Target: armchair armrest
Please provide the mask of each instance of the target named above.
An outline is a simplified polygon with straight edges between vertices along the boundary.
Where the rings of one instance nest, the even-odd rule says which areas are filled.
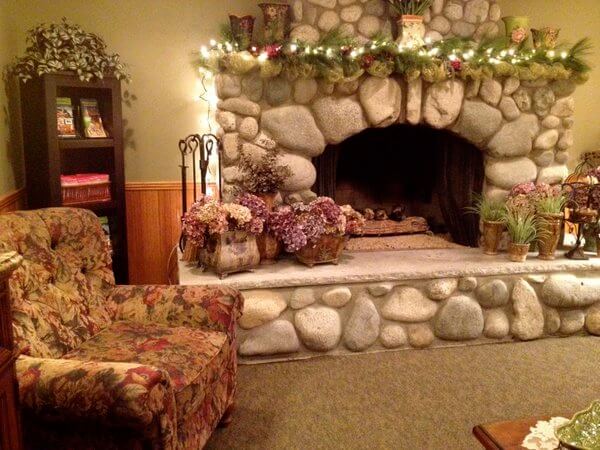
[[[226,287],[163,285],[140,285],[134,286],[123,285],[115,287],[110,297],[109,301],[116,320],[128,320],[145,323],[160,323],[173,326],[189,326],[206,328],[227,333],[232,340],[234,338],[235,324],[241,313],[243,305],[243,297],[239,291]]]
[[[165,449],[175,449],[177,439],[175,398],[169,375],[164,371],[154,367],[131,363],[97,362],[84,362],[75,360],[38,358],[23,356],[18,358],[16,366],[21,404],[24,409],[44,419],[63,422],[77,421],[90,424],[124,427],[139,430],[142,435],[161,441]]]

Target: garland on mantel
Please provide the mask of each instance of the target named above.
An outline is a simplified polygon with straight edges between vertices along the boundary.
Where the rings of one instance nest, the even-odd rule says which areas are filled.
[[[428,82],[438,82],[456,77],[475,80],[494,77],[514,77],[524,80],[561,80],[572,79],[577,82],[586,82],[590,67],[584,59],[591,47],[589,39],[583,39],[570,48],[563,46],[553,50],[535,49],[512,45],[509,40],[503,38],[477,43],[470,40],[454,38],[434,42],[428,41],[422,46],[404,46],[385,38],[376,38],[364,45],[356,45],[351,38],[341,39],[339,34],[330,33],[313,46],[296,40],[259,46],[253,46],[248,50],[240,50],[235,42],[230,41],[218,42],[212,39],[210,47],[201,47],[199,65],[201,71],[213,73],[224,72],[242,75],[258,69],[263,78],[272,78],[283,74],[291,79],[302,78],[321,78],[331,83],[337,83],[355,80],[365,73],[380,77],[387,77],[396,74],[410,81],[421,77]]]

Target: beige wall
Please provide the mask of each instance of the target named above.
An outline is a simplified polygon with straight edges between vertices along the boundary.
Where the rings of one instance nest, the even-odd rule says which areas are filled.
[[[589,59],[594,68],[587,83],[579,87],[575,94],[576,103],[575,124],[574,128],[575,146],[571,153],[570,166],[575,167],[579,156],[583,152],[600,150],[600,0],[499,0],[503,10],[503,15],[529,15],[532,28],[543,26],[555,26],[561,28],[561,40],[573,43],[583,37],[590,37],[594,46],[593,53]]]
[[[124,106],[124,113],[128,145],[126,149],[126,169],[128,181],[178,180],[178,154],[176,144],[179,138],[191,132],[204,131],[204,105],[193,99],[199,92],[198,79],[191,63],[193,57],[192,52],[218,33],[219,24],[226,21],[228,12],[260,14],[255,0],[96,0],[92,2],[79,0],[0,0],[1,5],[9,4],[15,10],[12,18],[12,37],[4,38],[4,27],[0,27],[0,59],[5,60],[5,42],[17,40],[19,54],[24,50],[25,31],[39,22],[59,21],[63,16],[104,37],[110,49],[121,54],[124,61],[128,63],[133,77],[132,83],[124,88],[137,97],[131,106]],[[532,25],[552,24],[562,27],[563,37],[572,40],[589,35],[596,46],[592,60],[598,68],[588,83],[577,91],[576,142],[574,154],[600,148],[600,104],[596,97],[600,92],[600,0],[500,0],[506,14],[525,14],[532,17]],[[0,194],[14,185],[12,163],[5,150],[6,132],[0,123],[0,141],[3,145],[0,154]],[[6,7],[1,7],[0,17],[4,17]]]
[[[8,100],[9,88],[3,85],[0,88],[0,196],[22,186],[22,171],[21,156],[19,146],[16,142],[15,138],[11,139],[11,118],[9,104]],[[16,37],[15,26],[12,22],[14,3],[0,0],[0,69],[4,68],[13,59],[16,54]]]

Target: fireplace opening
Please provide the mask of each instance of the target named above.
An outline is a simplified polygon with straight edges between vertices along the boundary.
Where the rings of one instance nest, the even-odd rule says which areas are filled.
[[[476,146],[451,131],[434,129],[429,127],[398,124],[382,129],[371,128],[349,138],[337,145],[329,145],[321,155],[313,160],[317,170],[317,181],[313,188],[318,194],[333,197],[338,204],[351,204],[355,209],[369,213],[368,234],[376,236],[425,234],[464,246],[478,246],[478,216],[466,213],[465,208],[473,204],[473,193],[482,191],[484,176],[483,154]],[[378,216],[373,219],[371,210]]]

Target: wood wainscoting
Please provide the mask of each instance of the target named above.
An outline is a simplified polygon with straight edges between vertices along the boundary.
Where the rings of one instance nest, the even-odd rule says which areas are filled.
[[[0,197],[0,214],[14,211],[18,210],[25,209],[26,197],[26,192],[24,188],[20,188]]]

